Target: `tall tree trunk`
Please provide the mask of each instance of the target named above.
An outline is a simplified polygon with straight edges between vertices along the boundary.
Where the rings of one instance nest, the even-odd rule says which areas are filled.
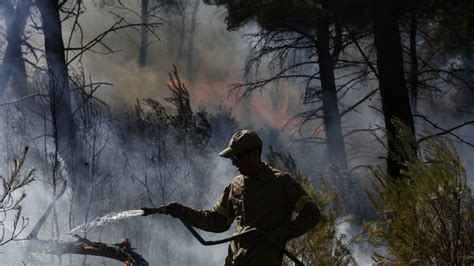
[[[149,0],[142,0],[141,3],[141,22],[142,24],[140,33],[140,37],[139,58],[139,66],[142,67],[146,66],[147,62],[147,58],[148,38],[148,32],[147,25],[149,22]]]
[[[75,129],[76,127],[72,113],[68,71],[65,59],[65,55],[58,1],[56,0],[42,0],[36,2],[42,18],[42,25],[44,37],[46,60],[48,65],[49,77],[49,86],[50,110],[48,110],[52,115],[52,129],[56,148],[67,168],[73,190],[73,198],[71,203],[77,206],[80,210],[83,206],[81,197],[85,194],[87,181],[82,179],[87,179],[87,172],[84,170],[85,160],[81,155],[79,144]],[[81,173],[85,173],[82,177]]]
[[[173,55],[176,49],[175,45],[174,45],[177,39],[178,38],[175,38],[176,33],[175,28],[175,19],[172,14],[169,14],[169,12],[165,12],[167,23],[167,24],[165,28],[167,35],[167,39],[168,45],[167,43],[168,51],[168,55]]]
[[[372,0],[372,15],[374,31],[374,38],[377,55],[377,64],[379,79],[379,88],[382,100],[382,107],[384,115],[387,136],[388,148],[387,169],[392,178],[399,178],[402,167],[401,161],[408,159],[416,149],[413,144],[405,151],[397,138],[397,129],[395,123],[396,118],[408,129],[412,139],[404,141],[409,141],[414,144],[414,123],[409,101],[408,90],[404,80],[402,49],[398,20],[398,12],[396,7],[394,1],[386,1]]]
[[[474,111],[474,75],[471,74],[474,69],[474,60],[473,55],[472,46],[466,43],[463,53],[464,58],[463,59],[463,65],[466,70],[462,75],[462,77],[466,83],[463,90],[467,90],[466,93],[462,93],[467,96],[465,102],[463,105],[463,109],[470,112]]]
[[[328,18],[323,17],[318,21],[317,28],[317,41],[316,46],[320,72],[320,79],[322,90],[322,98],[324,115],[323,116],[323,121],[325,129],[328,147],[328,156],[330,161],[338,163],[341,168],[347,169],[347,162],[346,153],[341,126],[341,119],[338,107],[338,103],[335,80],[334,73],[334,65],[330,50],[330,42],[329,23]]]
[[[470,95],[470,99],[474,99],[474,76],[471,71],[473,71],[474,69],[473,47],[472,43],[466,43],[465,45],[463,55],[464,55],[463,62],[464,68],[467,70],[464,75],[463,79],[467,81],[467,86],[468,94],[466,95]],[[473,27],[474,21],[470,20],[467,23],[466,29],[470,29]],[[467,108],[472,108],[469,110],[474,110],[474,105],[470,104]]]
[[[3,12],[5,18],[7,30],[6,31],[7,45],[0,69],[0,96],[1,98],[4,94],[9,80],[10,81],[13,89],[13,95],[18,98],[25,96],[27,92],[27,83],[25,62],[23,57],[21,45],[22,41],[22,37],[32,2],[29,0],[24,0],[19,2],[15,11],[11,0],[5,0],[2,4]]]
[[[412,10],[410,16],[410,37],[409,41],[410,45],[410,62],[411,66],[410,77],[410,90],[411,102],[413,110],[415,114],[417,113],[418,99],[418,71],[417,48],[417,23],[416,10]]]
[[[190,31],[189,42],[187,58],[187,63],[188,75],[191,80],[194,74],[193,60],[194,44],[194,38],[196,29],[197,19],[197,14],[199,9],[200,1],[202,0],[195,0],[193,9],[192,14],[191,27]]]
[[[72,117],[71,103],[68,72],[64,54],[64,47],[61,22],[59,12],[59,6],[57,0],[44,0],[42,1],[37,1],[37,5],[41,14],[45,46],[46,58],[49,73],[50,83],[49,91],[51,104],[57,108],[58,118],[58,132],[59,150],[62,151],[70,150],[71,146],[75,141],[75,134],[74,130],[75,126]]]
[[[187,5],[184,5],[182,11],[180,23],[180,27],[179,42],[179,46],[177,55],[177,59],[181,59],[182,55],[183,55],[184,43],[186,27],[186,13]]]

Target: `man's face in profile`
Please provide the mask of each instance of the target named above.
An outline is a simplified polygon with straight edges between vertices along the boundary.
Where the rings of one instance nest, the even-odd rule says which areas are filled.
[[[260,152],[257,150],[253,150],[255,151],[252,151],[240,154],[231,158],[232,162],[232,163],[238,170],[242,175],[249,176],[255,175],[256,170],[258,167],[260,163]]]

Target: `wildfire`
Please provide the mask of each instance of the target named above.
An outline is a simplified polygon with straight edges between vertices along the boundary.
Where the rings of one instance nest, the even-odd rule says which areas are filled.
[[[249,97],[238,100],[236,95],[231,94],[229,98],[229,84],[243,82],[238,79],[238,73],[231,71],[217,70],[204,58],[200,56],[198,65],[200,66],[199,71],[193,82],[183,81],[189,90],[192,102],[201,105],[213,107],[219,105],[225,107],[231,108],[236,119],[243,124],[251,123],[257,125],[265,124],[269,126],[287,131],[291,134],[298,130],[298,125],[301,120],[297,118],[292,117],[301,110],[297,110],[298,106],[292,103],[298,102],[298,95],[292,92],[296,90],[286,81],[281,81],[278,93],[272,88],[267,88],[262,91],[256,91]],[[214,73],[212,76],[208,73]]]
[[[92,243],[92,245],[88,243],[85,243],[82,245],[84,250],[96,250],[99,248],[95,247]]]

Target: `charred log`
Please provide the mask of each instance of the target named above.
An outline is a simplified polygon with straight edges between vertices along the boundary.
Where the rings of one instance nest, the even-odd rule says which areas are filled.
[[[112,244],[107,244],[100,242],[94,242],[76,235],[72,236],[77,240],[67,241],[43,240],[32,240],[28,241],[28,249],[29,253],[37,253],[37,252],[57,255],[60,256],[67,254],[71,254],[88,255],[104,257],[123,262],[126,265],[141,266],[145,266],[149,265],[147,261],[131,247],[131,242],[127,239],[120,243]]]

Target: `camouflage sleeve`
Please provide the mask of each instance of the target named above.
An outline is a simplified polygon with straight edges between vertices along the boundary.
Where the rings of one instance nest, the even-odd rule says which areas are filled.
[[[231,203],[229,199],[230,187],[229,185],[225,190],[224,193],[212,209],[206,210],[196,210],[186,207],[183,211],[180,218],[183,219],[193,226],[206,231],[219,233],[228,230],[233,221],[235,217],[234,217]]]
[[[286,224],[280,226],[276,231],[278,237],[282,240],[288,240],[299,236],[307,232],[319,222],[321,214],[319,209],[312,199],[304,190],[299,183],[286,174],[283,178],[283,185],[285,189],[285,193],[289,204],[298,214],[295,219]]]

